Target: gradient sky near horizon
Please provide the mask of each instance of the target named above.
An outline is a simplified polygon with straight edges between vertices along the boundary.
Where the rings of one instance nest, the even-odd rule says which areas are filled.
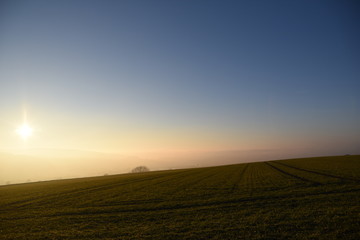
[[[144,152],[209,151],[232,150],[246,151],[275,149],[287,153],[322,155],[360,153],[360,26],[359,3],[355,1],[119,1],[0,1],[0,151],[15,152],[24,148],[24,142],[13,132],[22,121],[24,110],[34,131],[33,136],[26,141],[26,148],[49,149],[70,149],[129,154],[142,157]]]

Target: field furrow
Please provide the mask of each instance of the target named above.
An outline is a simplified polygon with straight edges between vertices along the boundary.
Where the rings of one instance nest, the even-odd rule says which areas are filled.
[[[323,157],[307,159],[295,159],[279,161],[280,162],[286,164],[290,166],[296,167],[307,170],[314,171],[321,173],[332,175],[357,181],[360,181],[360,169],[356,167],[359,161],[357,156],[343,156],[341,157]]]
[[[241,168],[240,169],[236,169],[237,171],[236,173],[229,176],[228,175],[229,183],[233,183],[232,187],[229,190],[228,194],[232,194],[236,191],[244,191],[240,187],[243,181],[243,179],[245,176],[247,168],[248,170],[249,164],[243,164]],[[229,177],[231,176],[232,178]]]
[[[360,180],[356,179],[347,177],[339,176],[333,174],[325,173],[317,171],[311,170],[306,169],[293,166],[284,163],[279,161],[275,162],[273,162],[273,163],[285,166],[285,167],[292,168],[296,170],[302,171],[308,173],[314,174],[327,177],[333,180],[335,179],[339,181],[353,181],[357,182]]]
[[[266,162],[267,165],[272,168],[280,172],[285,175],[289,176],[295,179],[297,179],[306,183],[310,183],[312,184],[319,185],[322,183],[315,181],[311,180],[302,176],[300,176],[294,173],[294,171],[285,170],[277,166],[275,166],[271,163],[270,162]]]

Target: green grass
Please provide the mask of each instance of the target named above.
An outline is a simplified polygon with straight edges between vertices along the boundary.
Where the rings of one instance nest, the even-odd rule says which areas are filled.
[[[4,186],[0,186],[0,239],[328,239],[360,239],[360,156],[343,156],[341,157],[330,157],[299,159],[252,163],[205,168],[154,172],[32,183]]]

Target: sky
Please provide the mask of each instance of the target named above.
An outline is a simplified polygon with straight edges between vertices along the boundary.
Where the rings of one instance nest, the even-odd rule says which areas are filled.
[[[352,154],[360,154],[360,26],[359,3],[355,1],[199,1],[142,1],[138,0],[120,1],[56,1],[50,0],[10,1],[0,0],[0,154],[0,184],[6,181],[24,181],[28,179],[46,179],[127,171],[138,164],[148,165],[150,169],[161,169],[202,166],[294,157]],[[25,140],[16,134],[16,128],[24,122],[25,114],[26,121],[33,130],[33,134]],[[59,172],[49,171],[55,167]]]

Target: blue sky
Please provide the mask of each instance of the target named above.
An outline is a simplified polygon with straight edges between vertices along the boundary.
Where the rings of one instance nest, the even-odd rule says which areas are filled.
[[[360,146],[360,67],[359,4],[355,1],[0,1],[0,113],[3,118],[1,132],[7,132],[9,122],[21,120],[22,112],[25,107],[30,121],[41,130],[28,145],[35,148],[61,148],[82,149],[106,152],[129,152],[137,156],[137,151],[218,150],[284,149],[284,153],[323,155],[357,153]],[[7,133],[0,142],[2,149],[15,148],[18,143]]]

